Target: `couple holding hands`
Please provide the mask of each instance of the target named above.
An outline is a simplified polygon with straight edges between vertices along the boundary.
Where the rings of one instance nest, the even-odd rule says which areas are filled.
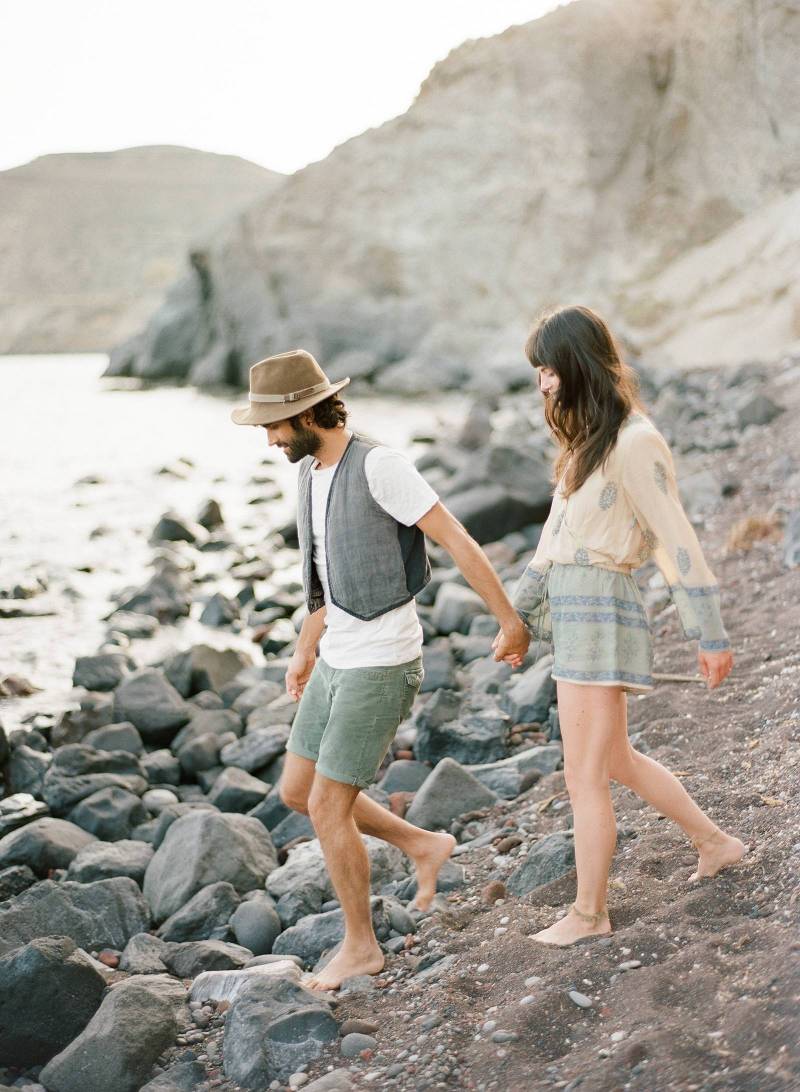
[[[418,885],[415,906],[427,910],[435,893],[438,872],[456,844],[452,834],[422,830],[394,815],[366,795],[400,724],[408,716],[423,679],[421,630],[414,599],[431,577],[424,536],[441,545],[499,622],[493,657],[519,668],[527,652],[532,631],[552,642],[566,783],[573,812],[577,895],[566,915],[533,938],[543,944],[564,945],[612,931],[606,901],[608,875],[617,837],[609,781],[622,783],[680,826],[699,852],[695,879],[711,876],[745,854],[744,843],[720,830],[665,767],[630,747],[625,694],[652,689],[652,645],[647,615],[632,571],[653,556],[668,585],[687,639],[697,639],[699,668],[711,689],[723,682],[734,662],[719,610],[719,589],[680,501],[671,452],[639,400],[636,378],[602,319],[586,307],[565,307],[541,317],[524,348],[538,378],[546,422],[557,443],[552,506],[536,550],[510,599],[485,554],[405,456],[350,431],[340,391],[350,380],[330,382],[310,353],[298,350],[271,357],[251,367],[249,405],[232,413],[234,423],[265,428],[268,440],[299,468],[298,532],[307,612],[286,674],[287,692],[300,702],[288,742],[279,792],[288,807],[311,816],[345,920],[346,934],[337,954],[308,983],[312,989],[333,990],[350,976],[379,973],[385,962],[371,923],[368,855],[360,834],[369,834],[398,846],[413,861]]]

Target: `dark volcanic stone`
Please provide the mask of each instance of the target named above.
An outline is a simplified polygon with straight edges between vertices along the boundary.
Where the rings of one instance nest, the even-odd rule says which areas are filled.
[[[575,866],[574,842],[572,837],[560,832],[547,836],[534,844],[523,861],[508,878],[507,885],[509,892],[518,896],[526,894],[538,887],[551,882],[570,872]]]
[[[50,869],[67,868],[80,849],[95,841],[95,837],[74,823],[58,818],[42,817],[0,838],[0,868],[18,864],[28,865],[38,876],[45,877]]]
[[[0,1057],[5,1065],[14,1065],[26,1068],[43,1064],[66,1047],[85,1027],[99,1006],[106,986],[105,978],[94,966],[86,954],[78,950],[71,938],[59,936],[39,937],[0,958]]]

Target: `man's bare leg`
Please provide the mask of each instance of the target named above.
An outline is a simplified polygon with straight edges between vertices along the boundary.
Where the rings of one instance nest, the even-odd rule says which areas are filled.
[[[384,967],[384,956],[375,936],[372,925],[370,901],[370,867],[367,851],[353,816],[354,803],[359,791],[357,787],[334,781],[316,774],[308,802],[309,814],[322,847],[327,867],[345,918],[345,935],[341,947],[330,963],[306,984],[313,990],[336,990],[345,979],[353,976],[378,973]]]
[[[377,837],[399,847],[414,863],[418,890],[412,905],[421,910],[427,910],[435,894],[438,874],[442,866],[449,857],[457,841],[451,834],[425,831],[399,818],[362,792],[357,793],[352,811],[353,818],[362,833]],[[282,800],[294,810],[308,814],[308,799],[314,777],[314,762],[288,752],[280,787]]]

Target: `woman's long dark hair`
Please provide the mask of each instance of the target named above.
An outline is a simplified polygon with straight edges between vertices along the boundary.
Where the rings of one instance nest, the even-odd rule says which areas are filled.
[[[562,492],[567,496],[575,492],[595,469],[605,461],[615,444],[619,428],[630,412],[645,409],[639,395],[638,378],[632,368],[624,362],[617,344],[603,319],[587,307],[571,306],[548,312],[537,321],[526,342],[525,353],[534,368],[551,368],[560,381],[557,391],[545,400],[545,419],[558,444],[559,449],[554,466],[554,482],[558,481],[566,469]]]

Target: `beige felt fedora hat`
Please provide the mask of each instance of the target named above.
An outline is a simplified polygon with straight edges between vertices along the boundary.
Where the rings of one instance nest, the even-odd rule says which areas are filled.
[[[269,357],[251,366],[249,373],[250,389],[248,406],[232,410],[231,417],[234,423],[241,425],[262,425],[277,422],[299,414],[334,394],[350,382],[349,377],[332,384],[313,356],[305,350],[297,349]]]

